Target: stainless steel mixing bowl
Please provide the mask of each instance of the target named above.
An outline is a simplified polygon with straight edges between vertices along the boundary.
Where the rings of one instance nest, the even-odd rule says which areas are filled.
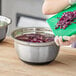
[[[14,40],[14,44],[17,51],[17,53],[20,59],[26,62],[30,63],[39,64],[43,64],[48,63],[54,60],[55,60],[56,57],[59,51],[59,46],[56,45],[54,41],[45,43],[34,43],[21,41],[16,39],[17,36],[25,34],[38,33],[43,34],[47,34],[45,33],[49,34],[51,34],[49,35],[54,37],[53,33],[52,35],[50,29],[49,28],[45,28],[37,27],[35,28],[20,28],[13,31],[12,34],[11,34]]]
[[[8,28],[8,26],[11,22],[11,19],[7,17],[3,16],[0,16],[0,42],[4,40],[5,39]]]

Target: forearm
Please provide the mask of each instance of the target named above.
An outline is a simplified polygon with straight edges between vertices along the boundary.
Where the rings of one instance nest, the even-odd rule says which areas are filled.
[[[70,5],[68,0],[45,0],[44,4],[43,5],[42,10],[43,14],[47,14],[47,15],[51,14],[55,14],[66,8],[66,7]]]

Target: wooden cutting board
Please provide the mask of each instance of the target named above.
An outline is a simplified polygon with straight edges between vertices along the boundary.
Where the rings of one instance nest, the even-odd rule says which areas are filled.
[[[30,65],[23,62],[18,58],[16,51],[13,44],[13,40],[11,38],[7,38],[1,43],[0,44],[0,76],[76,76],[76,49],[65,47],[66,48],[62,47],[61,46],[60,51],[58,55],[58,56],[55,61],[47,65],[43,65],[39,66],[35,65]]]

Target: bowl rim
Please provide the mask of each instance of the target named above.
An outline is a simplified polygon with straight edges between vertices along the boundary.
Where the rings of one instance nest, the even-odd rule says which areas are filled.
[[[11,21],[5,25],[1,26],[0,27],[0,28],[5,27],[11,24],[12,23],[12,19],[9,17],[2,15],[0,15],[0,17],[4,17],[9,19]]]
[[[44,28],[46,27],[25,27],[21,28],[17,28],[11,32],[11,36],[14,40],[16,43],[29,46],[40,46],[38,47],[42,46],[40,47],[45,46],[49,46],[55,44],[55,42],[53,41],[45,43],[36,43],[26,42],[25,40],[25,42],[17,39],[13,36],[14,32],[18,31],[17,30],[29,28],[40,28],[49,29],[47,30],[51,31],[48,27]],[[54,37],[54,34],[50,34],[53,35]]]

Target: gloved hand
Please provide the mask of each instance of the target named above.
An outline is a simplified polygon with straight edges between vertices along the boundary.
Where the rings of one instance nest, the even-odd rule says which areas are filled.
[[[70,5],[76,4],[76,0],[69,0],[69,4],[72,4]]]
[[[71,35],[73,36],[63,36],[64,40],[68,40],[63,42],[61,35],[60,37],[56,36],[55,39],[55,43],[59,46],[66,46],[72,44],[74,42],[76,42],[76,35]]]

